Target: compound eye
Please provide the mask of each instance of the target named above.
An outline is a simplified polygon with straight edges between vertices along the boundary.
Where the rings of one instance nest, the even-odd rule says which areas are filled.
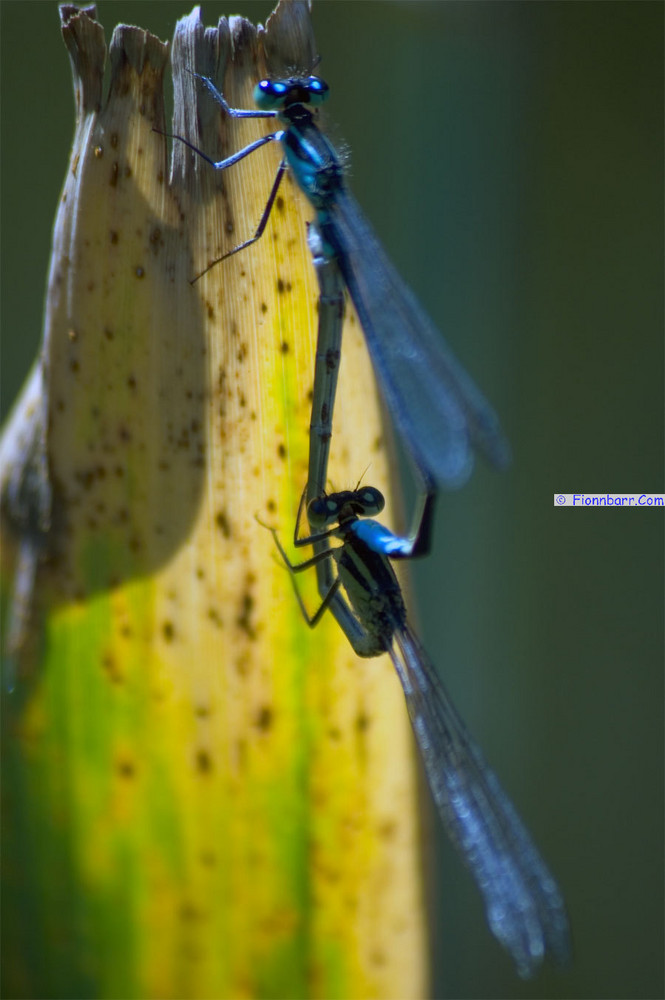
[[[339,506],[335,501],[330,501],[329,497],[325,496],[311,500],[307,508],[307,515],[309,523],[313,527],[321,528],[336,521],[339,510]]]
[[[385,500],[382,494],[378,489],[371,487],[366,487],[357,491],[357,501],[359,506],[361,506],[364,516],[368,516],[375,515],[381,512],[385,506]]]
[[[329,87],[327,83],[319,77],[311,76],[307,82],[307,88],[309,95],[309,103],[315,106],[323,103],[329,97]]]
[[[254,90],[254,101],[258,108],[262,110],[275,110],[279,108],[283,105],[284,99],[289,87],[282,81],[261,80],[256,86]]]
[[[314,499],[307,505],[307,518],[311,526],[319,526],[325,519],[325,513],[321,511],[321,501],[318,499]]]

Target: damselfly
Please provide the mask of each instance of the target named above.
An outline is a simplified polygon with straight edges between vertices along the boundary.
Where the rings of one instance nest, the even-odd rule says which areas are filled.
[[[434,494],[425,497],[418,526],[412,538],[398,537],[375,520],[365,519],[382,511],[385,502],[379,490],[367,487],[320,496],[307,504],[307,518],[316,531],[308,537],[298,538],[305,496],[301,499],[294,537],[294,546],[315,545],[335,539],[342,545],[323,549],[301,564],[292,565],[274,530],[270,529],[293,582],[300,607],[310,626],[315,626],[327,608],[333,610],[358,655],[372,657],[388,651],[400,680],[430,788],[446,831],[473,876],[483,897],[489,928],[512,957],[520,977],[533,976],[547,953],[561,965],[569,959],[569,926],[562,894],[516,811],[455,708],[448,693],[408,623],[402,594],[390,561],[422,554],[428,549]],[[326,560],[337,566],[328,593],[313,618],[304,609],[293,575]],[[343,622],[353,620],[353,626],[347,630]]]
[[[394,269],[346,186],[339,157],[328,139],[320,132],[307,105],[319,106],[328,95],[328,85],[316,76],[261,81],[253,91],[258,110],[232,109],[209,78],[195,74],[226,113],[233,118],[276,118],[284,127],[264,136],[221,161],[215,161],[182,137],[178,137],[216,169],[224,170],[271,141],[280,140],[284,154],[255,234],[224,256],[228,257],[252,244],[263,234],[287,165],[314,209],[325,255],[336,262],[361,323],[372,361],[389,413],[427,485],[459,486],[470,476],[474,447],[480,450],[496,467],[504,467],[510,455],[495,413],[444,342],[442,336]]]

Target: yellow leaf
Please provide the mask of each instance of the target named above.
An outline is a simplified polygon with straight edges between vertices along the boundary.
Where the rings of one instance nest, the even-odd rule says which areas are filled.
[[[423,922],[411,740],[401,692],[388,659],[359,661],[333,620],[309,633],[261,519],[276,526],[287,544],[306,477],[318,291],[306,241],[307,203],[287,178],[262,239],[190,283],[206,266],[255,231],[280,158],[272,144],[222,173],[175,141],[172,169],[167,169],[163,92],[168,47],[140,28],[117,27],[110,48],[110,92],[102,95],[106,49],[102,29],[89,14],[62,7],[63,33],[72,61],[77,109],[76,133],[55,226],[41,356],[4,432],[3,455],[3,592],[9,615],[8,668],[16,671],[16,691],[5,700],[4,920],[11,925],[4,962],[5,995],[144,997],[410,997],[425,993]],[[218,160],[268,131],[264,121],[227,121],[187,68],[212,75],[233,106],[251,107],[255,80],[293,65],[313,66],[316,51],[306,3],[282,4],[263,30],[236,18],[204,33],[197,10],[178,24],[171,54],[176,106],[174,129]],[[358,322],[347,315],[329,474],[337,488],[352,487],[371,461],[371,482],[387,490],[387,464],[377,396]],[[317,599],[314,582],[303,592],[311,607]]]

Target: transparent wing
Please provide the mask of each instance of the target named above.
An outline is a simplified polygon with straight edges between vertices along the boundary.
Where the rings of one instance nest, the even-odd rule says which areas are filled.
[[[337,253],[339,266],[362,325],[376,374],[392,418],[422,472],[439,483],[452,488],[463,484],[470,474],[473,463],[473,449],[477,447],[496,467],[504,467],[509,461],[510,451],[493,410],[447,346],[442,336],[390,262],[354,199],[346,190],[337,195],[326,219],[319,221],[325,237]]]
[[[484,899],[488,923],[494,935],[512,956],[521,977],[528,978],[536,972],[547,952],[560,964],[568,962],[570,950],[568,921],[562,894],[512,804],[472,738],[418,640],[408,629],[400,629],[394,636],[397,649],[393,648],[391,655],[403,687],[409,713],[432,793],[447,832],[473,876]]]

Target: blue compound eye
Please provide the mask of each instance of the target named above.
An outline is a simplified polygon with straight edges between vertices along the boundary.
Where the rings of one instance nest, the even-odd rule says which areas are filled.
[[[311,75],[307,81],[307,89],[309,93],[309,103],[316,106],[324,102],[329,97],[329,86],[323,79]]]
[[[282,81],[261,80],[256,86],[254,90],[254,101],[257,107],[261,110],[276,110],[283,105],[285,96],[289,89],[287,84]]]

